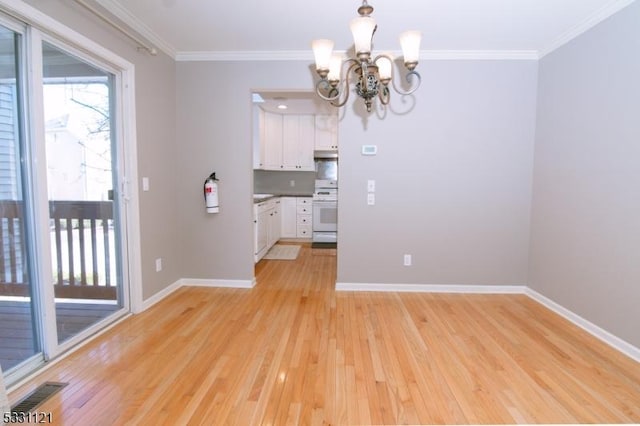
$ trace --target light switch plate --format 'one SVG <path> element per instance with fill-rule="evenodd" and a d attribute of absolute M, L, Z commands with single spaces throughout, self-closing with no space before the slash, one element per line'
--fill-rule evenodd
<path fill-rule="evenodd" d="M 367 190 L 370 194 L 371 193 L 375 192 L 375 180 L 368 180 L 367 183 Z"/>
<path fill-rule="evenodd" d="M 375 205 L 375 194 L 373 193 L 368 193 L 367 196 L 367 204 L 370 205 Z"/>

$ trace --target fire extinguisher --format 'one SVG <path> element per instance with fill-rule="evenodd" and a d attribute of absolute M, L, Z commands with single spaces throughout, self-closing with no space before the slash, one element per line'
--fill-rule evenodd
<path fill-rule="evenodd" d="M 218 213 L 219 211 L 218 184 L 217 185 L 218 180 L 216 177 L 216 173 L 214 172 L 205 180 L 204 185 L 204 192 L 205 204 L 207 213 Z"/>

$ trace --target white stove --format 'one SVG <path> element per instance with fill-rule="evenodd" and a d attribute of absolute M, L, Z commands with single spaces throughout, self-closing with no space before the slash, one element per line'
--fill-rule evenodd
<path fill-rule="evenodd" d="M 337 181 L 320 180 L 316 180 L 316 184 L 312 202 L 313 210 L 313 226 L 312 243 L 337 243 L 337 201 L 338 195 Z"/>

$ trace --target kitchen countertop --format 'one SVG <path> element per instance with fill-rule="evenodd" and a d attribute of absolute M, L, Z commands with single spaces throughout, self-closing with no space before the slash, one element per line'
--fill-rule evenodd
<path fill-rule="evenodd" d="M 260 203 L 277 197 L 311 197 L 314 195 L 311 193 L 288 193 L 284 194 L 254 194 L 254 204 Z"/>

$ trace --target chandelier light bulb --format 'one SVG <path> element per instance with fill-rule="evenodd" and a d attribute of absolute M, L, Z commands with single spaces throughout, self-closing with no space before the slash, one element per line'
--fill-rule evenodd
<path fill-rule="evenodd" d="M 378 73 L 379 77 L 382 82 L 391 80 L 392 74 L 392 62 L 390 58 L 385 55 L 378 58 L 375 63 L 378 67 Z"/>
<path fill-rule="evenodd" d="M 362 55 L 369 56 L 372 49 L 372 37 L 376 27 L 375 19 L 369 16 L 361 16 L 351 20 L 350 27 L 353 36 L 356 54 L 359 58 Z"/>
<path fill-rule="evenodd" d="M 330 62 L 334 45 L 334 43 L 332 40 L 324 39 L 317 39 L 312 42 L 312 47 L 314 55 L 316 66 L 316 70 L 329 70 Z"/>
<path fill-rule="evenodd" d="M 400 36 L 400 42 L 403 53 L 404 59 L 405 64 L 417 64 L 419 60 L 420 44 L 422 36 L 421 31 L 405 31 Z"/>
<path fill-rule="evenodd" d="M 327 78 L 330 81 L 340 81 L 340 76 L 342 65 L 342 59 L 341 55 L 337 54 L 333 54 L 331 57 L 329 67 L 329 72 Z"/>

